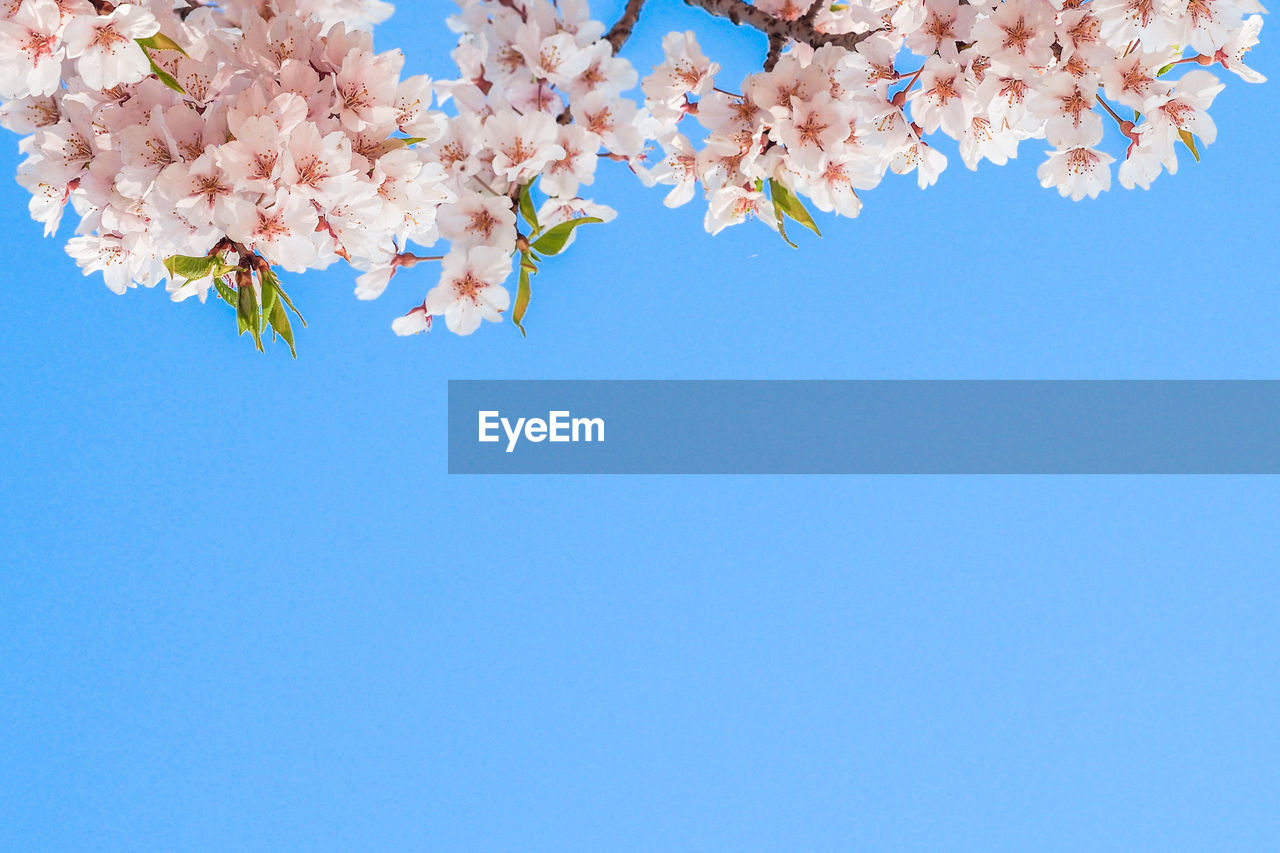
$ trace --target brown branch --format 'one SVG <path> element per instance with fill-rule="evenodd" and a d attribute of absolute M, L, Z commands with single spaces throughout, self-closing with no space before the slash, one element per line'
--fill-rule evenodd
<path fill-rule="evenodd" d="M 763 64 L 763 69 L 767 72 L 772 71 L 776 66 L 781 57 L 781 53 L 787 43 L 786 39 L 771 33 L 768 37 L 768 52 L 765 60 Z"/>
<path fill-rule="evenodd" d="M 818 15 L 826 3 L 825 0 L 812 0 L 810 7 L 806 14 L 800 20 L 809 27 L 813 27 Z"/>
<path fill-rule="evenodd" d="M 639 18 L 645 0 L 629 0 L 622 15 L 605 37 L 612 47 L 616 55 L 630 36 Z"/>
<path fill-rule="evenodd" d="M 836 34 L 822 33 L 814 28 L 811 14 L 794 21 L 785 21 L 741 0 L 683 0 L 688 5 L 698 7 L 713 15 L 725 18 L 735 25 L 745 25 L 761 31 L 769 38 L 771 43 L 793 41 L 807 44 L 815 48 L 831 45 L 851 50 L 875 32 Z"/>

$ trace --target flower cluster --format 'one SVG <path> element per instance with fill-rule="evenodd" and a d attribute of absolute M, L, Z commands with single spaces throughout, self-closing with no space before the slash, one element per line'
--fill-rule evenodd
<path fill-rule="evenodd" d="M 866 0 L 814 8 L 808 0 L 758 0 L 755 6 L 786 20 L 812 20 L 814 40 L 791 45 L 769 70 L 748 76 L 735 93 L 713 87 L 714 66 L 698 49 L 692 33 L 667 36 L 667 61 L 642 83 L 647 106 L 662 123 L 658 137 L 666 157 L 642 178 L 673 186 L 668 204 L 684 203 L 700 188 L 708 198 L 707 228 L 712 232 L 755 215 L 769 224 L 782 221 L 763 189 L 768 181 L 810 199 L 820 210 L 856 217 L 862 205 L 857 192 L 875 187 L 887 173 L 914 173 L 922 189 L 935 183 L 949 160 L 928 138 L 938 132 L 956 141 L 961 159 L 972 170 L 984 159 L 1000 166 L 1015 156 L 1024 140 L 1044 139 L 1050 147 L 1038 173 L 1042 184 L 1076 200 L 1109 189 L 1114 156 L 1101 148 L 1105 122 L 1112 120 L 1127 142 L 1118 178 L 1125 187 L 1146 187 L 1164 170 L 1176 172 L 1178 145 L 1211 144 L 1217 132 L 1206 111 L 1222 85 L 1202 67 L 1173 76 L 1182 64 L 1220 65 L 1253 83 L 1264 79 L 1242 61 L 1257 40 L 1263 8 L 1254 0 Z M 865 34 L 852 52 L 828 37 L 851 33 Z M 686 133 L 688 117 L 700 124 L 697 145 Z"/>
<path fill-rule="evenodd" d="M 379 12 L 378 4 L 290 0 L 222 7 L 158 1 L 111 6 L 82 0 L 23 0 L 9 3 L 0 32 L 5 126 L 25 134 L 19 180 L 32 194 L 31 214 L 53 232 L 69 205 L 81 220 L 67 248 L 86 272 L 101 271 L 113 291 L 168 280 L 175 299 L 205 294 L 220 276 L 279 268 L 298 272 L 327 266 L 339 258 L 365 264 L 383 263 L 410 240 L 434 242 L 437 206 L 450 197 L 442 168 L 410 145 L 410 139 L 434 140 L 445 130 L 444 114 L 430 111 L 431 81 L 425 77 L 400 80 L 401 54 L 373 52 L 371 36 L 324 16 L 325 10 Z M 170 258 L 215 256 L 195 280 L 176 275 Z M 254 303 L 266 308 L 271 299 L 253 275 L 235 280 L 255 287 Z"/>
<path fill-rule="evenodd" d="M 655 128 L 651 116 L 622 94 L 636 85 L 639 76 L 629 62 L 616 56 L 601 23 L 591 19 L 585 0 L 469 0 L 448 23 L 461 37 L 453 56 L 462 76 L 436 84 L 441 100 L 456 108 L 443 137 L 426 148 L 429 158 L 444 167 L 454 201 L 440 208 L 440 235 L 450 243 L 439 283 L 428 293 L 424 303 L 394 325 L 400 335 L 427 330 L 433 316 L 443 316 L 449 329 L 465 335 L 475 330 L 483 319 L 498 320 L 513 302 L 504 283 L 513 271 L 512 255 L 520 254 L 522 268 L 532 273 L 541 254 L 557 254 L 572 242 L 576 225 L 589 221 L 611 221 L 616 212 L 579 194 L 593 183 L 600 157 L 641 165 Z M 512 316 L 520 324 L 529 296 L 528 277 L 523 275 Z M 375 270 L 364 277 L 382 286 L 395 270 Z M 542 201 L 535 206 L 530 189 L 535 182 Z M 527 202 L 525 217 L 517 217 L 522 197 Z"/>
<path fill-rule="evenodd" d="M 1026 140 L 1045 140 L 1040 183 L 1076 200 L 1110 188 L 1114 163 L 1122 186 L 1146 188 L 1160 173 L 1177 171 L 1179 146 L 1196 155 L 1217 136 L 1208 108 L 1223 85 L 1207 68 L 1217 65 L 1251 82 L 1263 81 L 1244 61 L 1262 26 L 1258 0 L 804 0 L 686 0 L 688 4 L 766 30 L 771 48 L 763 69 L 721 89 L 719 65 L 704 55 L 693 32 L 672 32 L 663 39 L 664 59 L 644 80 L 618 52 L 644 3 L 630 0 L 624 20 L 611 31 L 592 17 L 585 0 L 460 0 L 448 24 L 459 36 L 456 79 L 401 78 L 401 53 L 376 53 L 367 30 L 392 12 L 382 0 L 140 0 L 0 0 L 0 123 L 25 136 L 19 180 L 31 194 L 30 212 L 52 234 L 69 205 L 80 221 L 67 249 L 86 272 L 101 271 L 112 290 L 166 282 L 175 300 L 217 289 L 256 338 L 269 325 L 292 343 L 275 268 L 301 272 L 344 260 L 357 269 L 356 297 L 376 299 L 400 270 L 438 260 L 441 275 L 422 303 L 392 324 L 398 335 L 426 331 L 436 316 L 461 335 L 508 314 L 520 325 L 540 263 L 570 246 L 580 225 L 611 220 L 615 212 L 583 196 L 603 158 L 621 163 L 646 184 L 666 186 L 669 207 L 703 196 L 710 233 L 755 217 L 784 235 L 788 219 L 818 230 L 802 199 L 824 212 L 856 217 L 861 197 L 889 173 L 914 175 L 922 188 L 933 184 L 948 164 L 935 136 L 950 137 L 966 167 L 1006 163 Z M 1124 144 L 1112 152 L 1102 145 L 1108 123 Z M 448 246 L 428 258 L 410 247 Z"/>

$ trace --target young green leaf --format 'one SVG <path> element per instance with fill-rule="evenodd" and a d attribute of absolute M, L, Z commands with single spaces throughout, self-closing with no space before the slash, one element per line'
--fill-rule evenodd
<path fill-rule="evenodd" d="M 419 143 L 427 141 L 425 138 L 417 137 L 389 137 L 381 143 L 381 147 L 380 154 L 388 153 L 392 151 L 406 148 L 410 148 Z"/>
<path fill-rule="evenodd" d="M 800 248 L 787 235 L 785 227 L 785 218 L 783 208 L 775 195 L 773 202 L 773 206 L 777 230 L 782 239 L 793 249 Z"/>
<path fill-rule="evenodd" d="M 532 230 L 534 236 L 538 235 L 541 231 L 531 193 L 533 181 L 521 187 L 518 201 L 518 205 L 521 215 Z"/>
<path fill-rule="evenodd" d="M 265 322 L 269 319 L 273 310 L 279 301 L 278 295 L 278 291 L 271 281 L 260 279 L 261 285 L 262 304 L 261 307 L 261 316 Z"/>
<path fill-rule="evenodd" d="M 227 264 L 219 255 L 212 255 L 205 257 L 199 257 L 176 255 L 165 260 L 164 265 L 172 277 L 185 279 L 187 283 L 211 277 L 219 277 L 238 268 Z"/>
<path fill-rule="evenodd" d="M 176 51 L 184 56 L 188 56 L 184 49 L 175 41 L 162 33 L 158 32 L 152 36 L 137 40 L 138 44 L 145 49 L 168 50 Z"/>
<path fill-rule="evenodd" d="M 528 337 L 522 323 L 531 298 L 530 271 L 536 272 L 536 268 L 529 262 L 526 255 L 521 263 L 517 295 L 512 312 L 512 320 L 523 336 Z"/>
<path fill-rule="evenodd" d="M 270 269 L 265 269 L 260 273 L 260 277 L 268 281 L 288 308 L 294 313 L 305 328 L 307 324 L 305 320 L 293 303 L 289 296 L 280 285 L 279 280 Z"/>
<path fill-rule="evenodd" d="M 234 289 L 225 284 L 221 278 L 214 278 L 214 286 L 219 296 L 229 305 L 234 308 L 238 308 L 238 297 Z"/>
<path fill-rule="evenodd" d="M 297 358 L 294 336 L 288 314 L 282 302 L 278 300 L 274 303 L 268 318 L 273 332 L 278 334 L 289 345 L 293 359 Z"/>
<path fill-rule="evenodd" d="M 160 67 L 151 56 L 143 40 L 136 40 L 143 50 L 149 61 L 151 72 L 165 85 L 169 88 L 181 94 L 188 94 L 185 90 L 174 77 Z"/>
<path fill-rule="evenodd" d="M 167 87 L 181 94 L 187 94 L 185 90 L 174 77 L 163 70 L 152 59 L 150 63 L 152 73 Z"/>
<path fill-rule="evenodd" d="M 252 286 L 245 285 L 238 288 L 238 305 L 237 316 L 241 326 L 241 335 L 245 330 L 249 331 L 254 340 L 257 349 L 261 352 L 265 352 L 261 338 L 261 318 L 256 293 Z"/>
<path fill-rule="evenodd" d="M 783 213 L 803 226 L 814 232 L 817 236 L 822 237 L 821 233 L 812 216 L 799 199 L 788 189 L 778 181 L 770 179 L 770 193 L 776 207 L 780 207 Z"/>
<path fill-rule="evenodd" d="M 582 217 L 555 226 L 549 229 L 533 243 L 532 248 L 541 255 L 548 256 L 558 255 L 564 248 L 574 230 L 585 224 L 602 223 L 602 219 L 594 217 Z"/>
<path fill-rule="evenodd" d="M 1197 148 L 1194 135 L 1190 131 L 1183 129 L 1179 129 L 1179 136 L 1181 140 L 1191 152 L 1196 162 L 1200 162 L 1200 155 Z"/>
<path fill-rule="evenodd" d="M 216 256 L 198 257 L 175 255 L 164 261 L 164 265 L 173 278 L 182 278 L 188 281 L 194 281 L 202 279 L 211 275 L 215 267 L 220 262 Z"/>

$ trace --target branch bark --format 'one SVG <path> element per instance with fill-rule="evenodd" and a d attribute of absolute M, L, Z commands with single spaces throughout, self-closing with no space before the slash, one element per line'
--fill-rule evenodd
<path fill-rule="evenodd" d="M 875 32 L 836 34 L 821 33 L 813 27 L 813 12 L 793 21 L 785 21 L 741 0 L 683 0 L 688 5 L 698 7 L 715 16 L 725 18 L 735 25 L 745 25 L 761 31 L 769 38 L 771 45 L 780 42 L 793 41 L 807 44 L 815 48 L 832 45 L 851 50 Z"/>
<path fill-rule="evenodd" d="M 787 41 L 782 37 L 771 34 L 768 37 L 768 52 L 765 60 L 763 66 L 764 71 L 769 72 L 773 70 L 776 66 L 781 57 L 782 50 L 786 47 Z"/>
<path fill-rule="evenodd" d="M 645 0 L 628 0 L 623 14 L 604 38 L 612 45 L 613 51 L 616 55 L 630 36 L 640 16 Z"/>

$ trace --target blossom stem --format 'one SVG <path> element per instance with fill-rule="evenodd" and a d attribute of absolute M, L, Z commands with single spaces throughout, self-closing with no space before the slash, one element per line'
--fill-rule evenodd
<path fill-rule="evenodd" d="M 918 80 L 924 70 L 924 66 L 923 66 L 914 73 L 909 80 L 905 90 L 903 91 L 909 90 Z"/>
<path fill-rule="evenodd" d="M 470 177 L 485 190 L 494 196 L 503 196 L 504 194 L 498 192 L 491 187 L 479 177 L 474 175 Z"/>
<path fill-rule="evenodd" d="M 1124 131 L 1126 123 L 1132 126 L 1132 122 L 1127 122 L 1118 115 L 1114 109 L 1110 106 L 1102 95 L 1098 93 L 1097 98 L 1098 102 L 1111 116 Z"/>
<path fill-rule="evenodd" d="M 906 95 L 914 86 L 917 82 L 925 69 L 923 65 L 909 79 L 906 86 L 898 92 L 890 99 L 891 103 L 901 109 L 905 103 Z"/>
<path fill-rule="evenodd" d="M 1097 96 L 1098 101 L 1117 123 L 1120 130 L 1124 135 L 1132 143 L 1131 147 L 1139 143 L 1139 137 L 1135 130 L 1135 122 L 1122 119 L 1106 101 L 1100 93 Z"/>

